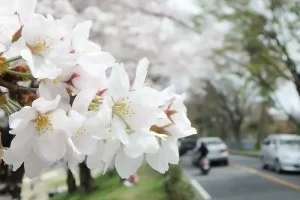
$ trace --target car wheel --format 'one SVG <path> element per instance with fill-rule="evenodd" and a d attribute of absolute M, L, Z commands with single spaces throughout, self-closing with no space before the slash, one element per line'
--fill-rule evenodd
<path fill-rule="evenodd" d="M 262 169 L 266 170 L 267 168 L 268 170 L 268 166 L 265 161 L 264 157 L 262 157 Z"/>
<path fill-rule="evenodd" d="M 223 160 L 223 165 L 226 166 L 230 165 L 229 164 L 229 160 L 227 158 L 224 162 Z"/>
<path fill-rule="evenodd" d="M 275 172 L 280 173 L 282 172 L 282 170 L 280 162 L 277 158 L 275 161 L 274 167 L 275 171 Z"/>

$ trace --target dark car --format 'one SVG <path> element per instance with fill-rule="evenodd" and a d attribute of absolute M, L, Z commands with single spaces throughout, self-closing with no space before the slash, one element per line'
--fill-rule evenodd
<path fill-rule="evenodd" d="M 182 155 L 183 155 L 189 151 L 192 150 L 196 147 L 196 139 L 192 138 L 191 139 L 187 139 L 180 141 L 179 152 L 180 157 Z"/>

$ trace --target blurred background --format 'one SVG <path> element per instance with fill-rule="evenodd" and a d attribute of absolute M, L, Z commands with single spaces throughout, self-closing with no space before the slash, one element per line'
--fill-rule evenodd
<path fill-rule="evenodd" d="M 165 176 L 161 176 L 143 166 L 141 170 L 139 183 L 130 188 L 120 188 L 119 181 L 113 170 L 107 175 L 98 177 L 97 171 L 90 172 L 83 163 L 75 175 L 66 169 L 63 163 L 58 164 L 33 181 L 23 177 L 22 168 L 13 174 L 8 166 L 0 168 L 0 199 L 13 197 L 18 200 L 21 192 L 22 199 L 47 199 L 54 194 L 57 199 L 159 199 L 183 200 L 187 199 L 246 200 L 251 199 L 278 200 L 276 199 L 300 200 L 300 181 L 299 177 L 300 165 L 300 141 L 299 136 L 300 119 L 300 1 L 295 0 L 121 0 L 40 0 L 36 12 L 62 17 L 66 15 L 73 15 L 78 21 L 89 20 L 94 22 L 90 38 L 101 45 L 103 50 L 111 52 L 118 62 L 123 62 L 127 70 L 134 74 L 137 61 L 146 56 L 150 61 L 148 80 L 155 87 L 161 89 L 174 83 L 178 93 L 185 93 L 188 115 L 193 125 L 198 131 L 198 135 L 179 142 L 179 149 L 182 156 L 181 167 L 171 169 L 167 179 L 185 179 L 180 186 L 170 186 Z M 197 151 L 197 140 L 207 144 L 210 160 L 213 168 L 207 176 L 201 174 L 194 157 Z M 1 121 L 2 131 L 2 143 L 7 146 L 11 139 L 8 135 L 7 120 L 3 112 Z M 219 161 L 215 167 L 212 161 Z M 66 197 L 68 191 L 73 194 Z M 96 194 L 94 190 L 102 193 Z M 88 196 L 83 194 L 89 192 Z"/>

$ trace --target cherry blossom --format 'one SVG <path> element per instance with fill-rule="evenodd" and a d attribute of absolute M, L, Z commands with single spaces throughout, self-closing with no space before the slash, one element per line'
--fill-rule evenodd
<path fill-rule="evenodd" d="M 76 23 L 76 17 L 67 16 L 57 19 L 50 15 L 43 15 L 34 13 L 36 0 L 23 1 L 19 0 L 0 0 L 1 7 L 0 12 L 0 85 L 6 88 L 8 93 L 0 91 L 0 105 L 9 115 L 10 132 L 14 137 L 9 148 L 1 148 L 0 152 L 5 163 L 11 165 L 15 171 L 24 163 L 26 175 L 31 178 L 38 176 L 44 169 L 60 161 L 67 163 L 69 168 L 74 172 L 78 163 L 85 162 L 90 169 L 99 168 L 104 174 L 112 164 L 122 178 L 127 178 L 138 170 L 144 160 L 154 169 L 162 173 L 166 172 L 171 164 L 177 164 L 179 160 L 177 140 L 196 133 L 187 116 L 187 111 L 184 105 L 184 95 L 175 94 L 174 86 L 161 91 L 150 86 L 146 81 L 149 64 L 149 59 L 142 58 L 138 63 L 134 80 L 130 80 L 130 69 L 117 61 L 110 53 L 105 51 L 97 44 L 89 39 L 93 21 L 87 20 Z"/>
<path fill-rule="evenodd" d="M 32 103 L 32 107 L 26 106 L 19 111 L 10 116 L 9 121 L 10 128 L 12 128 L 11 133 L 15 136 L 8 151 L 5 151 L 3 158 L 6 163 L 14 165 L 14 169 L 17 169 L 24 161 L 25 163 L 27 157 L 38 159 L 47 163 L 53 163 L 61 159 L 65 155 L 67 146 L 67 133 L 74 129 L 72 122 L 67 116 L 65 112 L 60 109 L 56 109 L 60 100 L 59 94 L 54 100 L 48 101 L 41 97 L 36 100 Z"/>

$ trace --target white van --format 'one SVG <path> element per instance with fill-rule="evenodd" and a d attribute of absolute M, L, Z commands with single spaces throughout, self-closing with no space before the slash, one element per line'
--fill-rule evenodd
<path fill-rule="evenodd" d="M 268 168 L 275 169 L 275 171 L 279 173 L 282 171 L 300 171 L 300 136 L 296 135 L 288 134 L 280 134 L 276 135 L 271 135 L 266 138 L 263 142 L 261 150 L 261 156 L 263 168 Z"/>

